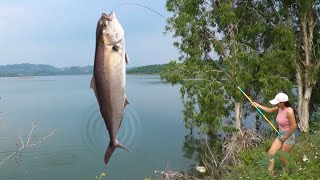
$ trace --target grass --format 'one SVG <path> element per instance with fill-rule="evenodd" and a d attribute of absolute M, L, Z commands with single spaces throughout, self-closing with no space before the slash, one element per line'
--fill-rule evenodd
<path fill-rule="evenodd" d="M 244 150 L 240 153 L 241 162 L 238 166 L 230 167 L 229 172 L 223 179 L 316 179 L 320 177 L 320 173 L 319 169 L 320 163 L 320 131 L 316 131 L 312 134 L 303 134 L 297 139 L 297 143 L 289 154 L 279 151 L 275 156 L 276 165 L 275 166 L 275 175 L 273 176 L 270 175 L 267 169 L 268 162 L 267 157 L 267 152 L 271 144 L 273 139 L 265 140 L 262 144 L 255 148 Z M 281 164 L 279 158 L 281 155 L 289 160 L 289 164 L 285 166 Z"/>
<path fill-rule="evenodd" d="M 242 142 L 246 141 L 248 143 L 240 143 L 246 147 L 238 148 L 233 148 L 234 152 L 233 155 L 225 156 L 225 158 L 230 157 L 238 159 L 234 162 L 230 161 L 222 166 L 218 166 L 213 168 L 223 168 L 218 171 L 220 175 L 212 174 L 209 172 L 197 177 L 199 179 L 224 179 L 228 180 L 239 179 L 257 179 L 266 180 L 279 179 L 283 180 L 300 179 L 319 179 L 320 175 L 319 166 L 320 168 L 320 131 L 317 130 L 310 133 L 301 134 L 297 139 L 297 143 L 289 154 L 279 151 L 275 156 L 275 172 L 273 176 L 271 176 L 268 170 L 268 150 L 273 142 L 274 138 L 266 138 L 260 143 L 252 142 L 248 141 L 248 137 L 252 137 L 254 134 L 248 131 L 246 136 L 242 135 L 243 134 L 237 135 L 236 139 L 231 140 L 229 144 L 239 144 L 234 142 Z M 280 156 L 284 157 L 289 161 L 289 165 L 283 165 L 280 161 Z M 178 179 L 185 180 L 194 179 L 189 176 Z M 97 179 L 102 179 L 105 174 L 103 171 Z M 152 180 L 149 177 L 143 180 Z M 217 158 L 213 160 L 219 160 Z M 211 159 L 215 157 L 211 157 Z"/>

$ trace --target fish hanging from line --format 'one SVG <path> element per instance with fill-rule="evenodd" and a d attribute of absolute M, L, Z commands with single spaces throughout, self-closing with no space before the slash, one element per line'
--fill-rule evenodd
<path fill-rule="evenodd" d="M 113 11 L 109 14 L 103 13 L 97 24 L 96 35 L 96 44 L 93 77 L 90 86 L 94 91 L 99 105 L 101 114 L 104 120 L 107 129 L 109 133 L 110 141 L 105 154 L 104 161 L 107 164 L 116 148 L 122 148 L 129 151 L 126 147 L 118 142 L 116 136 L 122 122 L 125 106 L 129 104 L 125 93 L 126 71 L 126 65 L 129 61 L 128 57 L 125 51 L 124 31 L 121 25 L 117 19 L 115 14 Z"/>

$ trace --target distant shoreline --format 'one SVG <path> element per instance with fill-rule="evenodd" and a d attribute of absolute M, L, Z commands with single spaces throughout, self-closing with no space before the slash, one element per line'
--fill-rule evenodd
<path fill-rule="evenodd" d="M 85 67 L 76 66 L 61 68 L 57 68 L 53 66 L 49 65 L 41 64 L 34 64 L 24 63 L 22 64 L 4 65 L 0 65 L 0 77 L 15 77 L 28 78 L 38 76 L 52 76 L 75 75 L 88 75 L 93 74 L 93 66 L 83 66 Z M 162 64 L 158 65 L 150 65 L 130 68 L 126 70 L 127 74 L 134 75 L 159 75 L 162 70 L 166 67 L 166 64 Z"/>

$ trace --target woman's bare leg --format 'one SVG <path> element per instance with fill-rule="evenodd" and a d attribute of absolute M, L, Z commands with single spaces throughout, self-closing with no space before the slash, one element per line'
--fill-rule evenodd
<path fill-rule="evenodd" d="M 268 152 L 269 156 L 269 165 L 268 169 L 272 176 L 273 174 L 274 176 L 274 170 L 273 172 L 275 164 L 274 156 L 278 150 L 280 150 L 283 144 L 278 138 L 275 138 L 275 139 L 270 148 Z"/>
<path fill-rule="evenodd" d="M 290 144 L 286 144 L 284 143 L 281 149 L 283 151 L 286 153 L 289 153 L 293 147 L 295 145 Z M 285 165 L 288 164 L 288 160 L 284 157 L 281 156 L 280 158 L 281 162 Z"/>

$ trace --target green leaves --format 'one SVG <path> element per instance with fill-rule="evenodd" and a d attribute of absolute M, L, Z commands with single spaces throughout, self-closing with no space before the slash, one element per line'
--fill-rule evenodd
<path fill-rule="evenodd" d="M 211 16 L 219 25 L 219 27 L 226 28 L 231 25 L 237 23 L 238 19 L 238 18 L 235 13 L 235 10 L 232 3 L 234 2 L 232 1 L 223 1 L 225 2 L 220 2 L 220 3 L 213 6 L 212 16 Z"/>
<path fill-rule="evenodd" d="M 160 78 L 163 80 L 165 80 L 173 84 L 182 83 L 183 77 L 181 65 L 176 63 L 176 61 L 171 61 L 166 67 L 160 74 Z"/>
<path fill-rule="evenodd" d="M 167 30 L 172 31 L 179 40 L 174 44 L 180 51 L 179 63 L 173 62 L 164 72 L 163 79 L 173 83 L 180 83 L 182 86 L 180 91 L 184 105 L 185 124 L 192 132 L 194 128 L 200 128 L 202 132 L 213 136 L 217 134 L 217 131 L 222 129 L 223 119 L 232 120 L 236 119 L 232 113 L 235 103 L 243 105 L 243 115 L 251 114 L 253 108 L 249 107 L 248 102 L 236 88 L 234 84 L 229 78 L 213 61 L 217 62 L 246 93 L 254 100 L 264 104 L 274 97 L 280 91 L 294 97 L 292 92 L 294 85 L 297 85 L 297 71 L 299 70 L 301 77 L 302 90 L 313 87 L 311 102 L 315 111 L 319 109 L 319 83 L 315 84 L 320 78 L 319 70 L 320 56 L 320 1 L 316 0 L 299 1 L 261 0 L 257 1 L 231 0 L 208 1 L 192 0 L 167 0 L 167 9 L 174 14 L 168 21 Z M 237 178 L 253 177 L 263 179 L 272 179 L 267 170 L 258 163 L 267 147 L 243 154 L 244 163 L 235 174 Z M 320 158 L 314 158 L 310 166 L 301 163 L 294 164 L 282 173 L 284 178 L 290 178 L 288 174 L 293 173 L 296 179 L 309 178 L 308 173 L 314 173 Z M 223 127 L 224 132 L 233 130 Z M 303 25 L 307 28 L 303 33 Z M 308 157 L 316 155 L 308 153 Z M 295 157 L 296 162 L 300 157 Z M 310 167 L 310 171 L 305 169 Z"/>
<path fill-rule="evenodd" d="M 240 87 L 245 90 L 254 101 L 267 102 L 277 93 L 281 91 L 292 97 L 291 91 L 295 82 L 297 51 L 297 23 L 294 18 L 290 16 L 294 11 L 293 4 L 284 4 L 280 1 L 274 1 L 264 0 L 260 1 L 228 0 L 215 1 L 193 0 L 167 0 L 167 9 L 174 14 L 168 19 L 167 30 L 174 32 L 174 37 L 180 39 L 173 44 L 179 49 L 181 55 L 178 63 L 173 63 L 163 72 L 161 77 L 169 82 L 182 84 L 181 93 L 185 108 L 185 116 L 186 126 L 190 128 L 206 126 L 202 129 L 218 130 L 221 123 L 222 118 L 235 119 L 230 113 L 235 107 L 235 102 L 242 103 L 243 115 L 249 115 L 253 109 L 248 107 L 248 102 L 229 79 L 213 61 L 218 62 L 236 83 Z M 308 74 L 318 78 L 317 69 Z M 314 68 L 313 65 L 307 68 Z"/>

